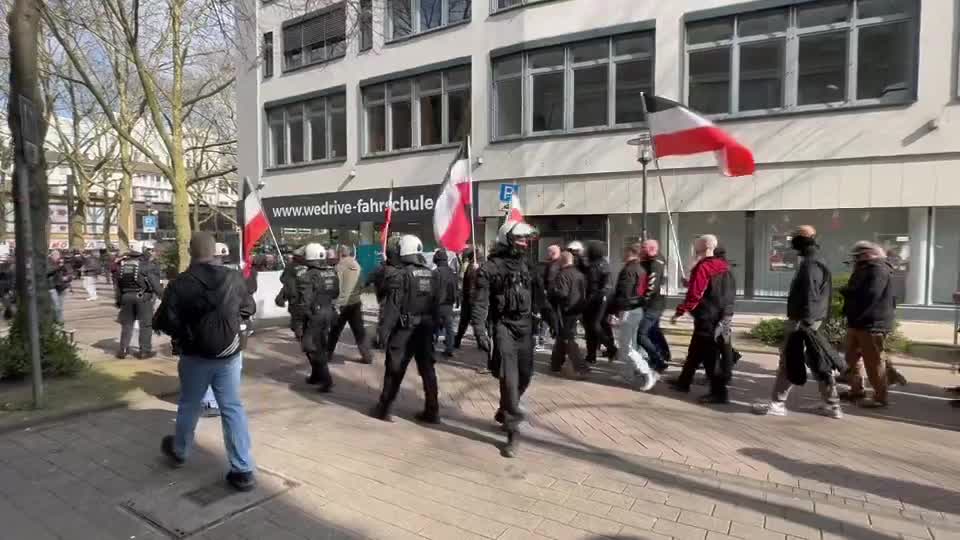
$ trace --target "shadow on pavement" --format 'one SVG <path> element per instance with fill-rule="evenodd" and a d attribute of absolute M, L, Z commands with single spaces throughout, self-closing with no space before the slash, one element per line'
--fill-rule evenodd
<path fill-rule="evenodd" d="M 800 461 L 763 448 L 745 448 L 738 451 L 743 455 L 768 464 L 794 477 L 805 478 L 887 498 L 898 499 L 905 503 L 937 512 L 955 513 L 960 511 L 960 492 L 948 490 L 939 487 L 869 474 L 839 465 L 829 465 Z"/>

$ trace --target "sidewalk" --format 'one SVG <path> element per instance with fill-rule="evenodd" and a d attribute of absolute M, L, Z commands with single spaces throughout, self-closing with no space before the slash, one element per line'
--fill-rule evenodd
<path fill-rule="evenodd" d="M 845 419 L 836 422 L 801 411 L 816 402 L 813 384 L 792 395 L 787 418 L 755 417 L 748 412 L 749 403 L 769 393 L 776 357 L 749 353 L 738 366 L 730 406 L 706 408 L 661 386 L 648 395 L 625 388 L 615 376 L 617 365 L 600 364 L 589 382 L 578 382 L 545 374 L 547 355 L 538 355 L 538 372 L 525 400 L 532 418 L 519 459 L 500 458 L 497 446 L 505 440 L 491 419 L 499 402 L 496 380 L 473 369 L 484 360 L 470 339 L 456 359 L 438 364 L 444 425 L 432 429 L 410 420 L 422 404 L 419 379 L 410 368 L 393 425 L 375 421 L 364 414 L 377 398 L 382 375 L 382 354 L 372 367 L 355 363 L 356 348 L 343 342 L 337 352 L 348 362 L 334 366 L 335 393 L 322 396 L 302 383 L 306 364 L 286 329 L 259 331 L 245 356 L 245 395 L 262 479 L 271 471 L 289 480 L 291 486 L 234 514 L 214 515 L 219 503 L 202 506 L 166 495 L 173 489 L 216 484 L 225 471 L 219 422 L 204 418 L 198 429 L 198 452 L 185 469 L 169 471 L 158 458 L 160 436 L 172 432 L 175 405 L 159 400 L 0 436 L 0 512 L 5 538 L 158 539 L 171 537 L 129 510 L 129 501 L 151 500 L 160 507 L 193 509 L 181 519 L 203 516 L 211 522 L 184 537 L 210 539 L 524 539 L 832 539 L 960 538 L 960 413 L 946 406 L 940 386 L 960 383 L 939 364 L 912 359 L 901 364 L 912 384 L 893 393 L 891 408 L 877 413 L 847 406 Z M 68 320 L 78 328 L 77 340 L 108 349 L 117 332 L 112 308 L 68 303 Z"/>

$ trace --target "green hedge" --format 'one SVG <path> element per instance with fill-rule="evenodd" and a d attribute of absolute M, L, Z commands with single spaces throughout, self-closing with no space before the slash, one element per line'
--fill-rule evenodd
<path fill-rule="evenodd" d="M 43 375 L 48 376 L 68 376 L 77 374 L 90 366 L 80 356 L 77 347 L 71 343 L 60 325 L 50 324 L 41 328 L 41 351 Z M 0 380 L 5 381 L 19 380 L 31 375 L 32 369 L 28 338 L 21 317 L 16 317 L 8 334 L 0 339 Z"/>

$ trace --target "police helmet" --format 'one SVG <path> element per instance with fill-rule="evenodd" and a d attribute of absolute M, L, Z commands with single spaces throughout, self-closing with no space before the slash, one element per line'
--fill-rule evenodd
<path fill-rule="evenodd" d="M 524 249 L 529 248 L 529 242 L 532 237 L 536 236 L 537 230 L 532 226 L 524 222 L 507 221 L 498 229 L 497 243 L 503 246 L 507 246 Z"/>
<path fill-rule="evenodd" d="M 129 252 L 136 254 L 142 254 L 144 249 L 144 243 L 140 241 L 130 241 L 129 244 Z"/>
<path fill-rule="evenodd" d="M 217 242 L 215 246 L 215 255 L 219 257 L 226 257 L 230 255 L 229 248 L 226 244 Z"/>
<path fill-rule="evenodd" d="M 579 255 L 584 252 L 584 245 L 579 241 L 571 241 L 567 246 L 567 250 L 575 254 Z"/>
<path fill-rule="evenodd" d="M 423 251 L 423 245 L 420 239 L 414 235 L 405 235 L 400 238 L 399 245 L 399 254 L 401 257 L 405 257 L 417 255 L 422 255 Z"/>
<path fill-rule="evenodd" d="M 325 261 L 327 253 L 325 247 L 318 243 L 309 243 L 304 248 L 304 257 L 306 261 Z"/>

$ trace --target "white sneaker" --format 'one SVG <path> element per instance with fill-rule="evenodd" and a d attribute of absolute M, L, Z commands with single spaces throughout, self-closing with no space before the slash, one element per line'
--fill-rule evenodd
<path fill-rule="evenodd" d="M 811 411 L 817 414 L 824 416 L 835 419 L 843 419 L 843 414 L 841 408 L 838 406 L 831 406 L 826 404 L 821 404 Z"/>
<path fill-rule="evenodd" d="M 647 392 L 651 390 L 655 386 L 659 379 L 659 375 L 656 371 L 652 371 L 645 375 L 645 384 L 641 387 L 641 391 Z"/>
<path fill-rule="evenodd" d="M 547 352 L 547 350 L 545 346 L 541 344 L 537 344 L 535 347 L 534 351 L 537 353 L 542 353 Z"/>
<path fill-rule="evenodd" d="M 787 416 L 787 410 L 784 402 L 763 402 L 753 404 L 752 408 L 752 412 L 757 415 L 782 416 Z"/>

